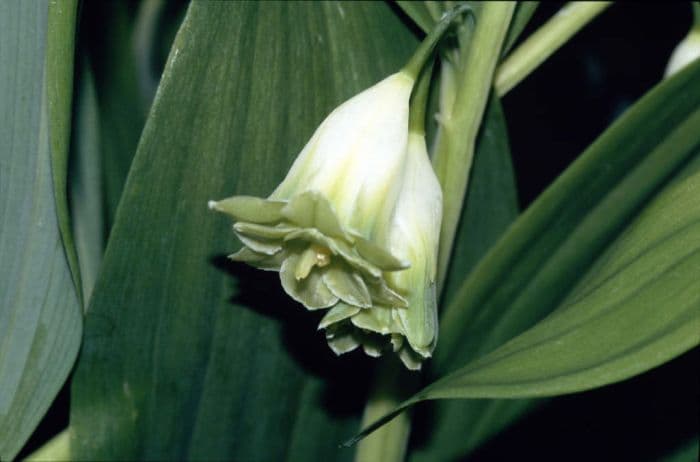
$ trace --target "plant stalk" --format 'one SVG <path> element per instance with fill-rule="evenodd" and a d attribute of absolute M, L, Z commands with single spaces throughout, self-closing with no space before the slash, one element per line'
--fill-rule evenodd
<path fill-rule="evenodd" d="M 484 2 L 476 21 L 476 25 L 471 39 L 456 72 L 454 93 L 441 96 L 441 100 L 450 102 L 448 107 L 441 107 L 441 112 L 439 117 L 440 129 L 434 146 L 433 165 L 443 190 L 443 216 L 438 263 L 438 294 L 442 290 L 448 267 L 454 239 L 460 217 L 472 164 L 476 139 L 493 83 L 493 78 L 496 67 L 515 7 L 515 2 Z"/>
<path fill-rule="evenodd" d="M 394 357 L 382 357 L 378 365 L 375 381 L 365 408 L 360 428 L 364 428 L 373 423 L 393 410 L 410 395 L 418 383 L 416 374 L 405 370 L 400 362 Z M 404 462 L 411 425 L 410 414 L 405 412 L 398 416 L 392 421 L 357 443 L 357 449 L 355 455 L 355 462 L 375 461 L 388 462 Z"/>
<path fill-rule="evenodd" d="M 595 2 L 571 2 L 566 5 L 547 22 L 531 35 L 515 50 L 505 59 L 498 69 L 495 80 L 496 91 L 499 96 L 503 96 L 520 82 L 587 24 L 608 8 L 613 3 L 606 1 L 597 1 Z"/>

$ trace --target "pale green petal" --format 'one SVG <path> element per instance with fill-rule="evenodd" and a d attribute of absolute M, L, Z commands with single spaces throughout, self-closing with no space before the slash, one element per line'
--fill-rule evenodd
<path fill-rule="evenodd" d="M 395 271 L 405 269 L 410 266 L 410 262 L 399 259 L 386 250 L 372 242 L 360 236 L 355 236 L 355 246 L 361 256 L 369 262 L 385 271 Z"/>
<path fill-rule="evenodd" d="M 374 282 L 370 282 L 367 286 L 372 300 L 374 304 L 382 305 L 390 307 L 401 308 L 408 307 L 408 301 L 399 294 L 390 288 L 383 279 Z"/>
<path fill-rule="evenodd" d="M 417 354 L 410 348 L 410 347 L 406 346 L 398 351 L 398 355 L 400 359 L 407 369 L 412 370 L 420 370 L 424 358 Z"/>
<path fill-rule="evenodd" d="M 243 222 L 238 222 L 234 224 L 234 229 L 237 233 L 252 237 L 271 239 L 283 240 L 287 234 L 297 229 L 298 228 L 282 225 L 272 226 Z"/>
<path fill-rule="evenodd" d="M 303 304 L 306 308 L 311 310 L 327 308 L 333 306 L 338 302 L 338 298 L 327 288 L 322 279 L 323 269 L 317 269 L 311 272 L 305 279 L 297 280 L 295 276 L 296 268 L 299 262 L 300 255 L 296 253 L 292 253 L 283 261 L 280 271 L 280 277 L 281 283 L 286 293 L 295 300 Z"/>
<path fill-rule="evenodd" d="M 366 309 L 362 310 L 351 318 L 352 324 L 358 328 L 384 335 L 395 333 L 402 333 L 400 325 L 392 318 L 392 309 L 388 308 L 376 306 L 370 309 Z"/>
<path fill-rule="evenodd" d="M 249 237 L 240 233 L 236 233 L 237 236 L 245 246 L 249 247 L 249 248 L 257 253 L 260 253 L 268 255 L 273 255 L 277 253 L 282 250 L 282 246 L 280 241 L 276 240 L 261 239 L 257 238 Z"/>
<path fill-rule="evenodd" d="M 386 341 L 379 336 L 373 335 L 363 335 L 362 342 L 362 346 L 363 350 L 367 355 L 375 358 L 380 357 L 386 348 Z"/>
<path fill-rule="evenodd" d="M 372 303 L 369 292 L 361 277 L 346 265 L 340 264 L 332 264 L 326 271 L 323 277 L 323 280 L 332 293 L 346 303 L 364 308 L 372 307 Z"/>
<path fill-rule="evenodd" d="M 339 325 L 335 324 L 326 329 L 326 336 L 327 342 L 332 351 L 337 355 L 340 355 L 355 350 L 360 344 L 355 331 L 347 326 Z"/>
<path fill-rule="evenodd" d="M 251 196 L 234 196 L 220 201 L 209 201 L 209 208 L 232 216 L 235 220 L 256 223 L 272 223 L 279 222 L 282 218 L 281 210 L 286 204 L 285 202 L 269 200 Z"/>
<path fill-rule="evenodd" d="M 332 325 L 340 322 L 354 315 L 360 311 L 361 307 L 345 304 L 347 303 L 339 302 L 328 311 L 319 324 L 319 329 L 324 329 Z"/>
<path fill-rule="evenodd" d="M 298 226 L 306 228 L 315 228 L 325 235 L 334 238 L 349 239 L 343 230 L 331 205 L 325 197 L 316 191 L 307 191 L 303 193 L 293 197 L 285 207 L 281 211 L 283 216 Z"/>
<path fill-rule="evenodd" d="M 428 278 L 420 278 L 420 280 L 415 282 L 416 288 L 411 294 L 409 298 L 409 305 L 408 309 L 395 310 L 400 321 L 408 341 L 412 348 L 420 353 L 424 356 L 429 356 L 437 340 L 437 308 L 435 288 L 435 282 L 426 280 Z M 418 285 L 419 281 L 422 285 Z"/>
<path fill-rule="evenodd" d="M 404 338 L 402 335 L 398 334 L 392 334 L 391 337 L 391 344 L 394 352 L 398 352 L 402 347 L 404 343 Z"/>
<path fill-rule="evenodd" d="M 279 271 L 282 263 L 285 257 L 285 252 L 281 251 L 274 255 L 269 255 L 257 253 L 247 247 L 244 246 L 237 252 L 227 257 L 235 261 L 244 262 L 259 269 L 269 271 Z"/>
<path fill-rule="evenodd" d="M 303 251 L 297 262 L 295 270 L 294 275 L 297 280 L 305 279 L 310 273 L 313 268 L 316 264 L 317 260 L 316 253 L 310 245 L 308 248 Z"/>

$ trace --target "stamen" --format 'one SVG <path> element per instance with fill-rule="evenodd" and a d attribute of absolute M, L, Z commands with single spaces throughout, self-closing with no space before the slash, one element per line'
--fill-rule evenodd
<path fill-rule="evenodd" d="M 314 244 L 311 247 L 316 254 L 316 265 L 319 267 L 324 267 L 330 264 L 331 258 L 331 252 L 328 248 Z"/>

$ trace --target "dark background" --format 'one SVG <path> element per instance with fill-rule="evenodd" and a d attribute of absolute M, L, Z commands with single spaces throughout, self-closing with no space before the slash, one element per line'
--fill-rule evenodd
<path fill-rule="evenodd" d="M 503 103 L 508 125 L 521 207 L 526 208 L 617 116 L 661 79 L 671 51 L 687 32 L 691 23 L 690 3 L 643 3 L 623 2 L 613 6 L 571 40 L 505 97 Z M 621 383 L 584 393 L 552 399 L 494 438 L 465 461 L 495 461 L 521 459 L 544 460 L 622 460 L 643 461 L 660 460 L 671 450 L 698 435 L 700 404 L 700 349 L 696 349 L 652 371 Z M 120 1 L 125 5 L 122 9 L 132 20 L 139 3 L 113 0 L 81 3 L 79 42 L 87 44 L 77 51 L 77 61 L 88 54 L 98 77 L 106 64 L 101 61 L 100 50 L 105 39 L 104 19 L 114 11 L 114 2 Z M 25 457 L 68 424 L 69 388 L 67 384 L 19 458 Z M 179 0 L 168 4 L 162 25 L 163 47 L 153 58 L 153 66 L 158 76 L 166 59 L 170 42 L 187 3 Z M 522 36 L 527 35 L 545 22 L 564 3 L 543 1 Z"/>

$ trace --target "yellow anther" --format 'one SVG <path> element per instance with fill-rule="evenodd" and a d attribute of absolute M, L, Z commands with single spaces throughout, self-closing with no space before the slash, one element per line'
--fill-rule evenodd
<path fill-rule="evenodd" d="M 331 258 L 331 252 L 328 248 L 314 244 L 313 243 L 312 248 L 316 255 L 316 265 L 319 267 L 324 267 L 330 264 Z"/>

